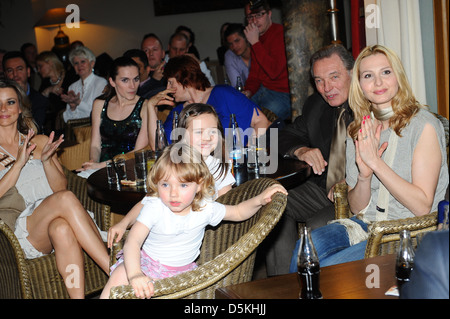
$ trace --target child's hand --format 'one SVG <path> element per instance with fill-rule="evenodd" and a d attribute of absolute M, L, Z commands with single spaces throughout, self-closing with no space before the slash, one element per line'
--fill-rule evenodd
<path fill-rule="evenodd" d="M 143 274 L 139 274 L 129 278 L 129 282 L 132 286 L 134 290 L 135 296 L 142 299 L 146 298 L 149 299 L 153 296 L 154 292 L 153 282 L 154 282 L 152 278 L 148 277 Z"/>
<path fill-rule="evenodd" d="M 109 228 L 108 232 L 107 241 L 107 245 L 109 249 L 110 248 L 114 245 L 112 244 L 115 243 L 119 242 L 122 238 L 127 229 L 127 225 L 122 225 L 121 221 L 115 225 Z"/>
<path fill-rule="evenodd" d="M 288 195 L 288 193 L 286 189 L 281 185 L 280 184 L 276 184 L 267 188 L 264 192 L 259 195 L 260 197 L 260 202 L 262 206 L 263 206 L 269 203 L 272 199 L 272 195 L 276 193 L 276 192 L 280 192 L 286 195 Z"/>

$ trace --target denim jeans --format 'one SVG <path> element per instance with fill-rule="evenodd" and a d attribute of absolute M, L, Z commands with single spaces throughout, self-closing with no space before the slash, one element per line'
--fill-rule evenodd
<path fill-rule="evenodd" d="M 311 236 L 319 258 L 320 266 L 322 267 L 363 259 L 364 257 L 365 249 L 367 241 L 363 241 L 350 247 L 349 239 L 345 227 L 338 223 L 333 223 L 316 229 L 311 232 Z M 298 239 L 291 260 L 290 273 L 297 272 L 297 258 L 300 242 Z M 353 216 L 351 219 L 359 224 L 367 232 L 367 224 Z"/>
<path fill-rule="evenodd" d="M 261 85 L 257 92 L 250 99 L 256 104 L 261 107 L 267 108 L 276 114 L 280 118 L 283 120 L 291 118 L 291 109 L 290 94 L 288 93 L 274 91 L 268 89 Z"/>

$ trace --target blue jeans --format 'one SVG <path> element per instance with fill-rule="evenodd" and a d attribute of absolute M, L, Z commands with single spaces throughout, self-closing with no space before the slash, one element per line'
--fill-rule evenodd
<path fill-rule="evenodd" d="M 333 223 L 316 229 L 311 232 L 311 236 L 319 258 L 320 266 L 322 267 L 363 259 L 364 257 L 367 241 L 363 241 L 350 247 L 349 239 L 345 227 L 338 223 Z M 300 242 L 298 239 L 291 260 L 290 273 L 297 272 L 297 259 Z M 367 224 L 353 216 L 351 219 L 359 224 L 367 232 Z"/>
<path fill-rule="evenodd" d="M 250 98 L 256 104 L 261 107 L 267 108 L 276 114 L 280 118 L 283 120 L 291 118 L 291 109 L 290 94 L 288 93 L 274 91 L 268 89 L 261 85 L 257 92 Z"/>

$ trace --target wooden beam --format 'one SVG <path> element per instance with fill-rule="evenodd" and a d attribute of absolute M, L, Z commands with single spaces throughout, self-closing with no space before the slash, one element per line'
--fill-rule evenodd
<path fill-rule="evenodd" d="M 433 0 L 434 14 L 435 43 L 436 65 L 436 76 L 437 90 L 438 112 L 441 115 L 449 119 L 449 20 L 448 22 L 449 14 L 449 7 L 448 0 Z"/>

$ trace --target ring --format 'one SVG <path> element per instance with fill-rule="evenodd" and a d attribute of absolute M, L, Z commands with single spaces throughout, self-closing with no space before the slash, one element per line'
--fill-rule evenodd
<path fill-rule="evenodd" d="M 363 140 L 365 140 L 369 137 L 367 136 L 365 136 L 364 135 Z"/>

